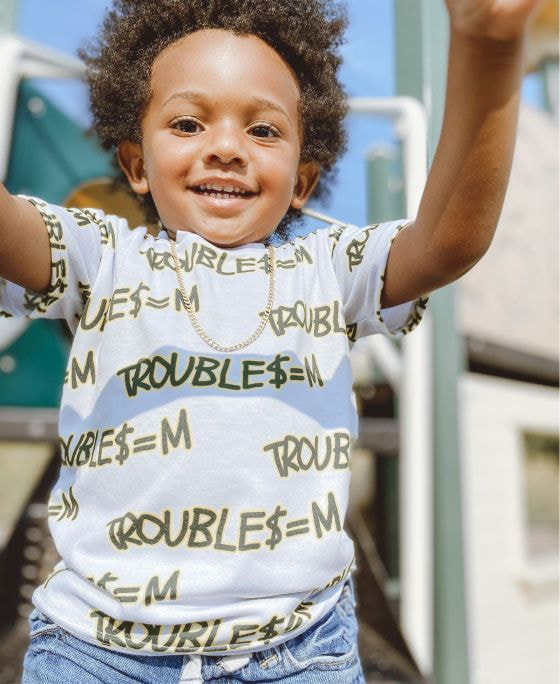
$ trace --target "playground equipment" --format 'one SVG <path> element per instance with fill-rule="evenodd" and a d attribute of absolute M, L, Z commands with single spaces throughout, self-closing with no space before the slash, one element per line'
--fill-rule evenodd
<path fill-rule="evenodd" d="M 466 366 L 466 349 L 454 323 L 454 287 L 436 293 L 424 324 L 399 348 L 380 336 L 366 341 L 378 367 L 398 398 L 400 470 L 400 621 L 396 621 L 387 605 L 371 535 L 356 511 L 349 511 L 349 523 L 356 543 L 363 572 L 358 584 L 363 600 L 362 612 L 369 617 L 366 646 L 410 681 L 421 678 L 415 663 L 424 676 L 446 684 L 467 684 L 471 676 L 464 583 L 461 482 L 456 380 Z M 54 202 L 76 206 L 106 206 L 112 171 L 109 157 L 83 136 L 83 132 L 25 80 L 33 76 L 80 77 L 83 68 L 76 60 L 7 35 L 0 41 L 0 56 L 12 75 L 1 83 L 0 146 L 5 181 L 11 191 L 40 195 Z M 402 139 L 407 215 L 414 216 L 424 183 L 427 157 L 432 155 L 441 122 L 446 51 L 446 21 L 442 3 L 396 0 L 396 12 L 398 92 L 409 97 L 386 100 L 351 100 L 351 111 L 361 115 L 387 116 L 395 121 L 397 138 Z M 70 340 L 58 321 L 14 321 L 0 318 L 0 407 L 0 433 L 6 439 L 56 441 L 56 410 Z M 23 516 L 12 538 L 12 550 L 30 545 L 29 530 L 47 531 L 41 520 L 41 510 L 57 456 L 54 448 L 52 466 L 30 497 L 27 517 Z M 377 423 L 360 422 L 361 440 L 379 454 L 384 452 Z M 551 46 L 534 60 L 547 84 L 557 68 L 557 54 Z M 535 35 L 547 35 L 558 18 L 557 4 L 550 2 L 536 24 Z M 13 578 L 0 583 L 15 594 L 1 603 L 4 611 L 17 609 Z M 433 359 L 433 378 L 430 374 L 430 355 Z M 42 356 L 29 352 L 40 347 Z M 333 220 L 310 211 L 317 218 Z M 436 573 L 430 573 L 433 559 Z M 55 143 L 64 138 L 64 147 Z"/>

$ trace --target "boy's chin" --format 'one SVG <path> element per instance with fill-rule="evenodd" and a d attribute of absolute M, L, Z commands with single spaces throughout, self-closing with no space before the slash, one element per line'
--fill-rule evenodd
<path fill-rule="evenodd" d="M 197 227 L 179 228 L 178 231 L 187 232 L 195 234 L 219 248 L 232 248 L 241 246 L 245 244 L 258 243 L 262 243 L 267 236 L 263 237 L 240 233 L 238 229 L 226 230 L 213 230 L 207 225 L 198 229 Z"/>

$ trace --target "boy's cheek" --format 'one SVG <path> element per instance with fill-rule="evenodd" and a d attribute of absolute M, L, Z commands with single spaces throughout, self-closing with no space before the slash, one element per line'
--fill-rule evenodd
<path fill-rule="evenodd" d="M 173 177 L 183 178 L 185 174 L 192 166 L 192 159 L 187 158 L 180 146 L 168 146 L 161 145 L 158 149 L 158 155 L 147 154 L 145 158 L 145 167 L 148 175 L 168 178 Z"/>

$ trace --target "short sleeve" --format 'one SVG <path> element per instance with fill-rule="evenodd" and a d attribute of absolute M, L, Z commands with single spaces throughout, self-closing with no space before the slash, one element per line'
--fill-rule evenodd
<path fill-rule="evenodd" d="M 24 197 L 36 207 L 41 214 L 48 233 L 51 252 L 51 277 L 48 289 L 42 293 L 37 293 L 0 278 L 0 317 L 55 318 L 64 318 L 74 333 L 98 273 L 103 251 L 106 247 L 114 248 L 115 238 L 114 226 L 102 211 L 90 209 L 70 209 L 48 204 L 36 198 Z"/>
<path fill-rule="evenodd" d="M 387 262 L 391 246 L 398 232 L 411 221 L 403 220 L 372 225 L 361 228 L 349 225 L 331 227 L 328 233 L 332 262 L 340 289 L 347 328 L 353 332 L 353 340 L 379 333 L 392 336 L 402 336 L 411 332 L 421 321 L 429 300 L 428 296 L 385 309 L 381 309 L 381 298 Z"/>

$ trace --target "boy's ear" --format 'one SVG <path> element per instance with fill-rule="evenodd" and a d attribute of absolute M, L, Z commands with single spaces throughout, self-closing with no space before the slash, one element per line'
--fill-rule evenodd
<path fill-rule="evenodd" d="M 141 145 L 130 141 L 126 141 L 118 145 L 117 150 L 117 154 L 119 165 L 127 177 L 131 187 L 137 194 L 147 194 L 149 191 L 149 184 L 145 172 L 144 163 Z"/>
<path fill-rule="evenodd" d="M 298 173 L 294 189 L 291 205 L 294 209 L 299 209 L 303 208 L 319 182 L 320 176 L 320 168 L 316 163 L 310 162 L 301 162 L 299 166 Z"/>

